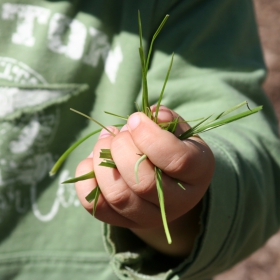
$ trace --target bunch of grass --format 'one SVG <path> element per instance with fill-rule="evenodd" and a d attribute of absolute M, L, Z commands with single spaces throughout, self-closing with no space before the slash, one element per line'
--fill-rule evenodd
<path fill-rule="evenodd" d="M 138 11 L 138 20 L 140 44 L 139 52 L 142 70 L 142 107 L 141 111 L 147 115 L 151 120 L 158 124 L 162 128 L 173 134 L 180 120 L 177 118 L 168 123 L 158 123 L 158 114 L 162 99 L 169 76 L 172 67 L 174 54 L 172 54 L 170 63 L 161 91 L 156 107 L 155 113 L 153 115 L 150 109 L 147 78 L 148 70 L 154 42 L 163 27 L 169 16 L 166 15 L 153 36 L 148 52 L 147 57 L 145 57 L 143 46 L 142 28 L 140 14 Z M 262 105 L 253 109 L 249 108 L 248 103 L 245 101 L 216 115 L 212 115 L 199 119 L 195 125 L 177 137 L 181 140 L 184 140 L 195 135 L 208 131 L 256 113 L 262 109 Z M 171 245 L 172 241 L 168 226 L 166 215 L 164 200 L 164 195 L 162 179 L 162 170 L 155 165 L 155 175 L 156 187 L 158 194 L 160 209 L 163 225 L 168 243 Z M 90 137 L 98 133 L 103 129 L 105 129 L 114 136 L 116 136 L 98 121 L 78 111 L 71 109 L 72 111 L 81 115 L 98 124 L 101 128 L 101 129 L 94 131 L 78 141 L 65 151 L 55 164 L 50 172 L 50 175 L 54 175 L 71 152 L 77 147 Z M 102 149 L 100 152 L 100 156 L 103 160 L 100 165 L 111 168 L 117 168 L 109 149 Z M 95 213 L 98 200 L 101 193 L 101 187 L 97 186 L 87 195 L 86 200 L 90 202 L 94 201 L 93 208 L 93 216 Z M 81 176 L 64 181 L 63 184 L 69 183 L 73 183 L 84 180 L 95 178 L 95 172 L 93 170 L 88 173 Z M 140 163 L 148 158 L 143 154 L 135 164 L 135 174 L 136 182 L 139 183 L 138 174 L 138 170 Z M 247 105 L 247 110 L 243 112 L 229 116 L 228 115 L 241 107 Z M 110 112 L 104 112 L 108 114 L 127 121 L 127 117 L 120 116 Z M 178 185 L 183 189 L 185 188 L 178 182 Z M 116 124 L 117 127 L 123 126 L 123 124 Z"/>

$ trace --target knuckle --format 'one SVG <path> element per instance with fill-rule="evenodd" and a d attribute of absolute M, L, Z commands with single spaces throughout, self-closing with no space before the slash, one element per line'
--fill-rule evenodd
<path fill-rule="evenodd" d="M 136 143 L 140 150 L 141 150 L 146 153 L 150 153 L 150 151 L 154 149 L 154 148 L 158 146 L 156 146 L 154 141 L 152 141 L 150 140 L 155 138 L 149 133 L 147 132 L 140 134 L 140 137 L 137 137 L 135 140 Z"/>
<path fill-rule="evenodd" d="M 177 174 L 183 172 L 183 171 L 188 169 L 188 157 L 186 153 L 176 153 L 171 156 L 169 160 L 165 161 L 168 163 L 163 167 L 163 170 L 167 173 Z"/>
<path fill-rule="evenodd" d="M 131 195 L 128 189 L 126 189 L 122 191 L 118 190 L 118 188 L 115 188 L 115 190 L 108 193 L 105 196 L 106 201 L 112 206 L 117 209 L 122 210 L 129 206 L 128 205 L 130 200 L 130 195 Z M 112 187 L 114 187 L 113 185 Z"/>
<path fill-rule="evenodd" d="M 131 187 L 135 193 L 140 196 L 146 196 L 150 194 L 154 190 L 155 186 L 155 182 L 154 173 L 152 176 L 149 174 L 144 174 L 140 176 L 139 177 L 139 183 L 135 182 L 133 183 Z"/>

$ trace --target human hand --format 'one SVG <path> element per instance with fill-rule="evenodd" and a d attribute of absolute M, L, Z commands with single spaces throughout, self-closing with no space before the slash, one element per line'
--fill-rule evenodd
<path fill-rule="evenodd" d="M 113 136 L 105 130 L 102 131 L 93 151 L 93 155 L 82 161 L 77 168 L 76 177 L 88 172 L 94 169 L 96 178 L 76 183 L 77 194 L 83 206 L 92 213 L 93 204 L 86 201 L 85 197 L 98 184 L 102 193 L 99 197 L 96 210 L 95 217 L 104 222 L 117 226 L 129 228 L 137 235 L 149 244 L 164 253 L 183 256 L 189 253 L 199 229 L 199 216 L 201 208 L 200 202 L 210 184 L 214 169 L 214 157 L 209 147 L 199 136 L 191 137 L 183 141 L 176 137 L 191 127 L 185 122 L 179 123 L 174 135 L 162 129 L 142 113 L 135 113 L 130 116 L 127 123 L 120 131 L 114 127 L 108 127 L 117 136 Z M 166 213 L 170 231 L 173 238 L 173 245 L 168 245 L 165 238 L 159 206 L 159 201 L 155 183 L 154 165 L 162 169 Z M 101 149 L 110 149 L 113 159 L 118 169 L 107 168 L 99 165 L 102 160 L 99 155 Z M 176 118 L 177 114 L 165 107 L 161 107 L 158 116 L 159 122 L 169 122 Z M 145 154 L 149 158 L 140 164 L 139 171 L 139 183 L 136 183 L 134 168 L 136 162 L 139 158 L 139 154 Z M 185 191 L 177 185 L 178 181 L 184 186 Z M 156 107 L 152 107 L 152 112 Z"/>

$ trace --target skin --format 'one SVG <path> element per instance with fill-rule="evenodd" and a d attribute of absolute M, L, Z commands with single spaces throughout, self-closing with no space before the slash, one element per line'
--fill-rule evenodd
<path fill-rule="evenodd" d="M 201 211 L 201 201 L 211 181 L 213 175 L 215 162 L 213 154 L 205 142 L 198 136 L 182 141 L 169 132 L 163 130 L 143 113 L 134 113 L 129 118 L 127 123 L 120 131 L 114 127 L 108 127 L 116 136 L 112 136 L 107 130 L 102 131 L 91 155 L 79 164 L 76 171 L 76 177 L 95 169 L 96 178 L 76 183 L 76 190 L 81 203 L 88 212 L 92 213 L 93 203 L 88 203 L 84 198 L 98 183 L 102 193 L 98 201 L 95 217 L 100 220 L 115 226 L 128 228 L 140 238 L 160 252 L 174 257 L 186 257 L 191 251 L 199 230 L 199 218 Z M 155 184 L 154 165 L 162 169 L 166 212 L 170 231 L 173 241 L 171 245 L 167 243 L 162 223 L 157 192 Z M 103 160 L 98 157 L 101 149 L 111 149 L 113 159 L 119 169 L 106 168 L 98 165 Z M 171 121 L 179 115 L 165 107 L 161 107 L 158 118 L 159 122 L 166 122 Z M 146 154 L 149 158 L 141 163 L 139 169 L 139 184 L 136 183 L 134 169 L 135 162 L 139 159 L 139 154 Z M 178 135 L 190 128 L 186 122 L 180 122 L 174 135 Z M 187 190 L 182 190 L 177 184 L 178 180 Z M 155 111 L 155 107 L 151 107 L 151 111 Z"/>

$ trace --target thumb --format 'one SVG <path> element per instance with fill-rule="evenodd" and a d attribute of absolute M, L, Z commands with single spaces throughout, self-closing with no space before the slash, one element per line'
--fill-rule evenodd
<path fill-rule="evenodd" d="M 155 123 L 142 113 L 133 113 L 128 120 L 128 129 L 135 144 L 138 149 L 149 158 L 150 161 L 168 175 L 170 176 L 191 184 L 196 184 L 197 180 L 201 181 L 201 175 L 203 173 L 207 182 L 212 175 L 209 166 L 213 165 L 212 152 L 203 140 L 198 137 L 192 137 L 184 141 L 179 140 L 174 134 L 160 128 L 158 124 Z M 166 113 L 170 112 L 176 114 L 167 108 Z"/>

